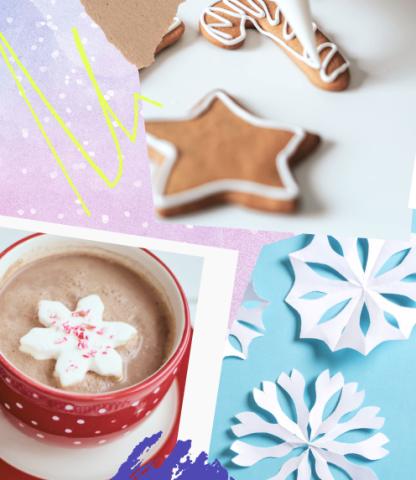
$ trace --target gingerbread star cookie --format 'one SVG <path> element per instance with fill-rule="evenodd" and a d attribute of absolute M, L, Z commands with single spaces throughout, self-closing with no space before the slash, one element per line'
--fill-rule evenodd
<path fill-rule="evenodd" d="M 200 29 L 204 37 L 217 46 L 227 49 L 236 49 L 242 46 L 246 38 L 248 28 L 254 28 L 261 34 L 271 39 L 286 52 L 289 56 L 308 77 L 313 84 L 325 90 L 336 91 L 346 90 L 350 82 L 349 63 L 341 54 L 337 46 L 314 24 L 317 48 L 320 58 L 320 65 L 313 62 L 308 56 L 282 12 L 276 0 L 217 0 L 204 10 L 200 22 Z"/>
<path fill-rule="evenodd" d="M 167 32 L 155 52 L 157 54 L 169 47 L 178 42 L 183 35 L 185 31 L 185 26 L 184 22 L 177 17 L 175 17 Z"/>
<path fill-rule="evenodd" d="M 299 194 L 299 188 L 290 171 L 291 164 L 303 158 L 313 151 L 319 142 L 319 137 L 306 132 L 301 128 L 284 126 L 256 117 L 243 108 L 224 92 L 216 91 L 206 96 L 186 117 L 179 119 L 146 121 L 149 156 L 153 165 L 152 173 L 155 207 L 161 216 L 179 215 L 220 203 L 234 203 L 261 210 L 275 212 L 291 212 L 295 209 Z"/>

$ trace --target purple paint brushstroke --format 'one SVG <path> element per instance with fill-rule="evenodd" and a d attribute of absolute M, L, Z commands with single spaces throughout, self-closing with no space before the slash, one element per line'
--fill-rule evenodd
<path fill-rule="evenodd" d="M 133 451 L 127 460 L 120 468 L 113 480 L 170 480 L 174 478 L 178 480 L 209 480 L 213 479 L 222 480 L 233 480 L 217 460 L 210 464 L 206 453 L 202 453 L 193 461 L 190 456 L 191 441 L 179 441 L 167 459 L 159 466 L 151 465 L 142 465 L 140 459 L 144 454 L 160 440 L 162 433 L 159 433 L 143 440 Z"/>

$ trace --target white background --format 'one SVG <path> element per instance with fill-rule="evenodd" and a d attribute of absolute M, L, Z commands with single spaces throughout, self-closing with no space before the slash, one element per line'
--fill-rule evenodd
<path fill-rule="evenodd" d="M 177 116 L 183 114 L 208 92 L 221 87 L 238 99 L 257 115 L 284 123 L 293 123 L 320 134 L 324 141 L 318 151 L 294 170 L 301 188 L 303 202 L 298 214 L 291 216 L 273 215 L 253 212 L 237 207 L 227 207 L 178 219 L 190 223 L 298 232 L 305 231 L 393 238 L 408 238 L 410 230 L 410 212 L 407 207 L 413 159 L 416 152 L 416 123 L 414 114 L 416 103 L 416 1 L 409 0 L 311 0 L 315 17 L 322 28 L 341 48 L 352 64 L 352 85 L 346 92 L 336 93 L 323 92 L 312 85 L 282 51 L 269 40 L 251 31 L 245 46 L 237 51 L 225 51 L 212 45 L 198 34 L 198 17 L 210 0 L 189 0 L 180 7 L 179 14 L 186 24 L 187 33 L 180 43 L 160 55 L 156 63 L 141 74 L 143 93 L 165 104 L 159 116 Z"/>

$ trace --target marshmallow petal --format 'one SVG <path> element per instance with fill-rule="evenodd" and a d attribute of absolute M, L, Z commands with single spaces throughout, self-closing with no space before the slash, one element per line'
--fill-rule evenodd
<path fill-rule="evenodd" d="M 83 357 L 79 352 L 67 351 L 61 354 L 57 360 L 55 368 L 54 374 L 59 380 L 62 387 L 70 387 L 83 381 L 87 372 L 90 368 L 91 363 L 91 359 Z"/>
<path fill-rule="evenodd" d="M 100 352 L 95 356 L 91 366 L 91 370 L 98 374 L 102 376 L 111 376 L 119 378 L 122 378 L 123 374 L 123 362 L 122 358 L 119 353 L 115 350 L 111 349 L 107 349 Z"/>
<path fill-rule="evenodd" d="M 39 320 L 44 326 L 49 327 L 53 325 L 57 322 L 61 323 L 71 318 L 71 312 L 65 305 L 60 302 L 44 300 L 39 302 L 38 310 L 38 314 Z"/>
<path fill-rule="evenodd" d="M 88 312 L 88 315 L 84 319 L 88 324 L 92 325 L 97 326 L 101 325 L 103 321 L 104 305 L 101 299 L 98 295 L 94 294 L 83 298 L 78 302 L 75 314 L 76 312 Z"/>
<path fill-rule="evenodd" d="M 20 351 L 27 353 L 37 360 L 45 360 L 57 358 L 67 344 L 63 339 L 63 335 L 55 330 L 42 328 L 34 328 L 20 339 Z"/>
<path fill-rule="evenodd" d="M 125 345 L 133 338 L 138 334 L 137 330 L 131 325 L 127 323 L 123 322 L 105 322 L 105 336 L 111 343 L 114 348 Z"/>

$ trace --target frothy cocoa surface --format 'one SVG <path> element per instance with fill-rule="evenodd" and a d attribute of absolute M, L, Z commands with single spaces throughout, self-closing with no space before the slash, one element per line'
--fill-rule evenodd
<path fill-rule="evenodd" d="M 160 368 L 169 354 L 172 347 L 174 325 L 170 308 L 161 292 L 144 276 L 122 264 L 103 251 L 102 253 L 80 252 L 52 255 L 31 262 L 19 268 L 0 289 L 0 350 L 11 363 L 28 376 L 44 384 L 57 388 L 61 388 L 54 374 L 55 360 L 35 360 L 29 355 L 19 351 L 20 338 L 35 327 L 42 327 L 37 318 L 38 302 L 42 300 L 51 300 L 63 302 L 70 310 L 74 310 L 79 299 L 92 294 L 99 294 L 105 306 L 104 321 L 120 321 L 132 324 L 138 331 L 138 336 L 123 347 L 117 349 L 124 359 L 125 373 L 123 380 L 100 376 L 90 371 L 81 383 L 67 390 L 85 393 L 97 393 L 117 390 L 137 383 L 148 377 Z"/>

